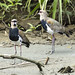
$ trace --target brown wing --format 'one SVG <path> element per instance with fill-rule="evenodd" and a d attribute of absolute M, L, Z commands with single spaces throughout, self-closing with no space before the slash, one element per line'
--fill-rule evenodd
<path fill-rule="evenodd" d="M 28 39 L 23 31 L 19 30 L 19 35 L 22 37 L 23 41 L 22 43 L 24 43 L 28 45 L 28 48 L 30 46 L 30 42 L 29 39 Z"/>
<path fill-rule="evenodd" d="M 67 32 L 64 26 L 63 26 L 57 21 L 53 19 L 48 17 L 47 19 L 47 23 L 51 24 L 50 27 L 53 31 L 54 29 L 54 32 L 57 32 L 66 34 L 67 37 L 69 37 L 68 33 L 69 34 L 68 30 Z"/>
<path fill-rule="evenodd" d="M 49 27 L 56 32 L 65 32 L 65 28 L 57 21 L 53 19 L 48 17 L 47 19 L 47 23 L 52 25 Z"/>

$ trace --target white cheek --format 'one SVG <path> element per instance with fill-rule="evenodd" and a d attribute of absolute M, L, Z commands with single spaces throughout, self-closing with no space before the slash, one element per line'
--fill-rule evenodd
<path fill-rule="evenodd" d="M 17 24 L 15 21 L 14 24 Z"/>

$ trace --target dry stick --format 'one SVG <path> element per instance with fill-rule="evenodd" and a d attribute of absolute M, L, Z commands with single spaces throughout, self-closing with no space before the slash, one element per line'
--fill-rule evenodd
<path fill-rule="evenodd" d="M 46 66 L 49 60 L 49 57 L 48 56 L 45 62 L 45 64 Z"/>
<path fill-rule="evenodd" d="M 11 55 L 3 54 L 5 55 L 0 55 L 0 57 L 2 57 L 6 59 L 14 59 L 15 58 L 23 60 L 29 62 L 36 64 L 40 71 L 42 71 L 41 65 L 43 68 L 44 66 L 43 65 L 38 62 L 37 62 L 33 60 L 28 59 L 20 56 Z"/>

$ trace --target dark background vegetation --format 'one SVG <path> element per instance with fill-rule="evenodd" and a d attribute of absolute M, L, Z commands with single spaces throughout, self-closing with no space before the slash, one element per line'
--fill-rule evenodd
<path fill-rule="evenodd" d="M 23 19 L 24 20 L 31 19 L 29 18 L 34 19 L 38 19 L 39 21 L 39 16 L 37 16 L 37 14 L 40 9 L 40 5 L 39 0 L 0 0 L 0 22 L 4 21 L 5 23 L 9 23 L 11 19 L 15 18 L 19 20 L 19 21 Z M 62 21 L 63 23 L 61 24 L 65 25 L 63 24 L 67 25 L 71 24 L 75 24 L 75 0 L 61 0 L 62 2 Z M 60 8 L 59 4 L 59 0 L 58 1 L 58 2 L 57 6 L 55 10 L 53 8 L 55 4 L 53 4 L 55 0 L 48 0 L 47 2 L 46 9 L 49 14 L 50 17 L 53 17 L 53 12 L 56 10 L 55 16 L 54 16 L 57 21 L 59 21 L 59 6 Z M 42 3 L 44 0 L 41 0 Z"/>

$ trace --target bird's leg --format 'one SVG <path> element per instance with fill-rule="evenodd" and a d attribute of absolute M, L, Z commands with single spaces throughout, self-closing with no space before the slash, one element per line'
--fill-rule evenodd
<path fill-rule="evenodd" d="M 22 52 L 21 45 L 20 46 L 20 56 L 22 56 Z"/>
<path fill-rule="evenodd" d="M 15 46 L 15 56 L 17 54 L 16 45 Z M 16 59 L 14 59 L 14 61 L 13 66 L 15 63 Z"/>
<path fill-rule="evenodd" d="M 22 56 L 22 48 L 20 44 L 20 56 Z M 20 63 L 22 63 L 22 60 L 20 60 Z"/>
<path fill-rule="evenodd" d="M 16 45 L 15 46 L 15 56 L 17 54 Z"/>
<path fill-rule="evenodd" d="M 53 33 L 52 38 L 52 50 L 47 53 L 47 54 L 51 54 L 54 53 L 55 49 L 55 38 Z"/>
<path fill-rule="evenodd" d="M 52 49 L 51 54 L 54 53 L 55 49 L 55 37 L 53 33 L 52 38 Z"/>

